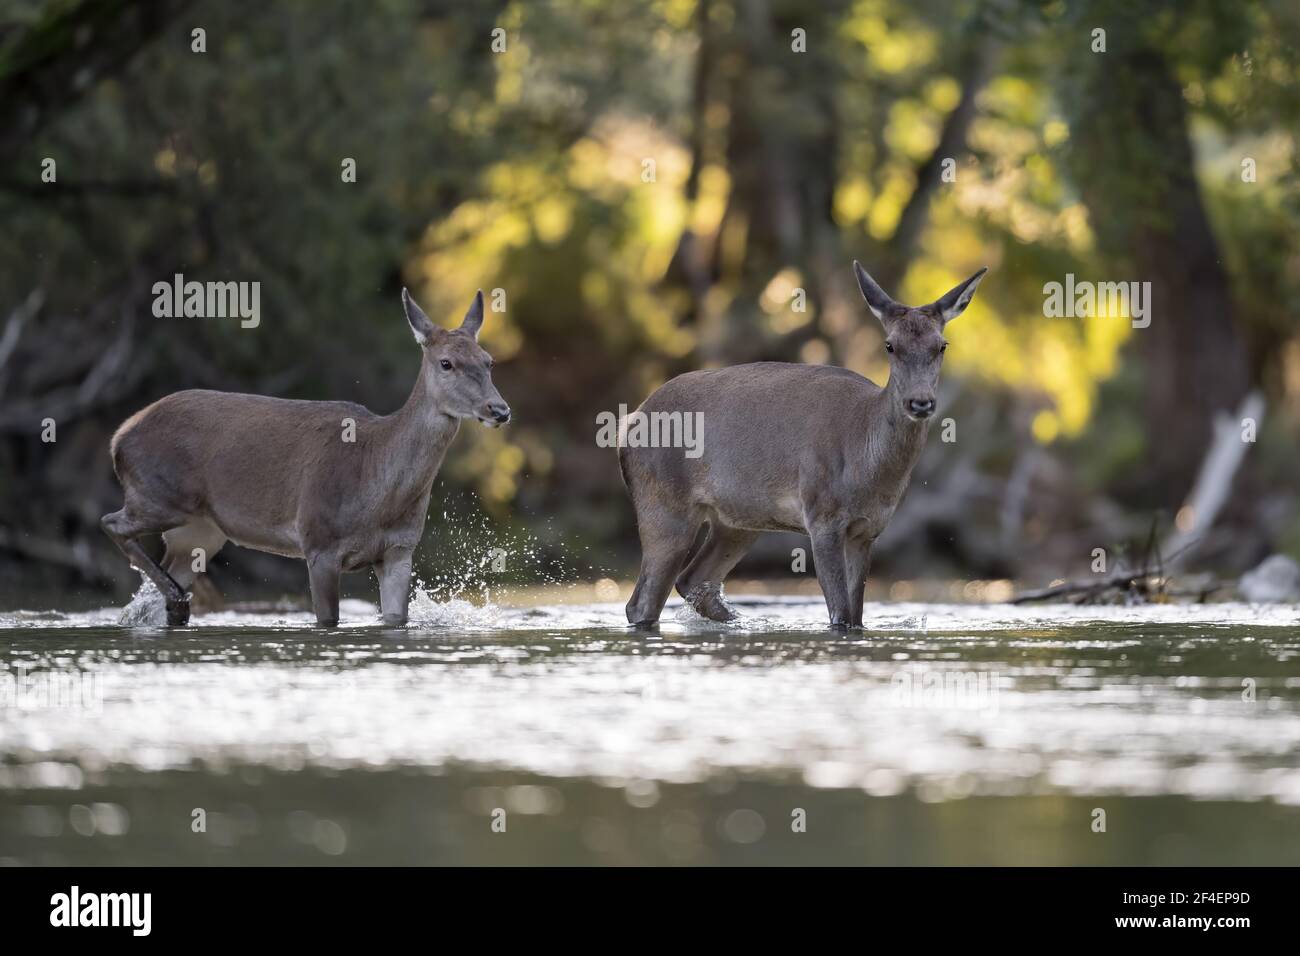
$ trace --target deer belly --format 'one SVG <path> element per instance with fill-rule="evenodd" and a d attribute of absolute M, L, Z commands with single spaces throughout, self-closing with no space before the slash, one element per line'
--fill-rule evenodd
<path fill-rule="evenodd" d="M 286 557 L 297 558 L 304 557 L 296 535 L 270 525 L 252 522 L 223 520 L 218 516 L 214 521 L 230 541 L 238 546 Z"/>
<path fill-rule="evenodd" d="M 714 505 L 714 509 L 722 523 L 731 527 L 764 531 L 804 531 L 803 506 L 796 496 L 781 496 L 770 500 L 755 499 L 720 502 Z"/>

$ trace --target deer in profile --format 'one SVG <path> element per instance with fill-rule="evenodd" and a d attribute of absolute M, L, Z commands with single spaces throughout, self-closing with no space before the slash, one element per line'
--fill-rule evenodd
<path fill-rule="evenodd" d="M 102 526 L 134 566 L 146 574 L 165 596 L 168 625 L 184 625 L 190 617 L 186 588 L 192 583 L 196 556 L 208 562 L 228 540 L 259 551 L 306 560 L 313 608 L 319 626 L 338 623 L 340 574 L 373 568 L 379 581 L 382 618 L 388 626 L 406 623 L 412 555 L 422 535 L 433 482 L 462 419 L 476 419 L 492 428 L 508 423 L 512 413 L 492 382 L 493 359 L 476 343 L 485 312 L 480 290 L 458 329 L 436 327 L 404 288 L 402 297 L 407 320 L 422 353 L 419 375 L 406 403 L 391 415 L 376 415 L 357 403 L 333 401 L 304 401 L 204 390 L 187 390 L 163 398 L 127 419 L 110 440 L 112 463 L 125 492 L 124 508 L 103 517 Z M 166 545 L 161 563 L 153 561 L 139 539 L 160 532 Z"/>
<path fill-rule="evenodd" d="M 626 609 L 629 622 L 639 627 L 654 626 L 673 587 L 700 615 L 722 622 L 736 615 L 723 596 L 723 581 L 763 531 L 801 532 L 809 535 L 818 582 L 824 595 L 832 629 L 861 628 L 865 586 L 873 543 L 886 527 L 903 494 L 926 439 L 946 344 L 943 328 L 966 308 L 987 269 L 982 269 L 931 304 L 913 308 L 894 301 L 855 260 L 856 280 L 870 310 L 883 325 L 891 375 L 884 389 L 851 370 L 829 366 L 765 362 L 685 373 L 660 386 L 640 407 L 640 413 L 702 413 L 703 449 L 693 458 L 672 447 L 619 447 L 620 468 L 634 505 L 642 550 L 640 575 Z M 691 553 L 701 527 L 708 529 L 702 544 Z"/>

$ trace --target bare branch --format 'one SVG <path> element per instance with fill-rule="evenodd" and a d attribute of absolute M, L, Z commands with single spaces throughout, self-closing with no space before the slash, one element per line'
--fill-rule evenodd
<path fill-rule="evenodd" d="M 37 314 L 45 300 L 44 290 L 37 286 L 24 301 L 11 312 L 3 332 L 0 336 L 0 394 L 3 394 L 5 382 L 5 368 L 16 349 L 24 326 Z"/>

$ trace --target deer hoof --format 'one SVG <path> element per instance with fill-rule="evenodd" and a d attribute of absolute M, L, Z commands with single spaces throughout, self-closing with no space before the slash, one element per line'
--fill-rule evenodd
<path fill-rule="evenodd" d="M 731 605 L 723 597 L 720 586 L 706 583 L 698 586 L 687 594 L 685 598 L 695 611 L 704 617 L 716 622 L 726 623 L 737 619 L 739 615 Z"/>
<path fill-rule="evenodd" d="M 166 609 L 167 625 L 172 626 L 184 626 L 188 624 L 190 617 L 190 603 L 188 599 L 184 598 L 177 600 L 166 600 Z"/>

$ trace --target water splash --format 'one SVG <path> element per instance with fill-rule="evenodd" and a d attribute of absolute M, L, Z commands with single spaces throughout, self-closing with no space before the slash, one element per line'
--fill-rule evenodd
<path fill-rule="evenodd" d="M 753 631 L 766 629 L 771 623 L 769 618 L 753 613 L 753 609 L 740 606 L 728 601 L 727 605 L 736 616 L 726 621 L 718 621 L 701 615 L 691 604 L 684 602 L 678 605 L 674 599 L 667 604 L 661 616 L 661 620 L 666 620 L 689 629 L 693 632 L 724 631 L 747 633 Z"/>
<path fill-rule="evenodd" d="M 463 599 L 437 600 L 429 590 L 421 587 L 418 582 L 408 609 L 408 627 L 421 628 L 444 628 L 462 631 L 488 631 L 503 627 L 506 612 L 501 608 L 492 604 L 477 605 Z"/>
<path fill-rule="evenodd" d="M 460 499 L 458 508 L 443 509 L 440 522 L 430 527 L 416 564 L 434 568 L 425 575 L 417 574 L 407 615 L 411 626 L 485 630 L 501 627 L 508 612 L 497 603 L 504 595 L 518 589 L 542 586 L 576 586 L 591 575 L 558 558 L 530 531 L 502 525 L 478 507 L 476 499 Z"/>
<path fill-rule="evenodd" d="M 141 585 L 120 615 L 117 623 L 124 627 L 154 627 L 165 626 L 167 622 L 165 598 L 153 582 L 141 571 Z"/>
<path fill-rule="evenodd" d="M 439 523 L 430 525 L 416 563 L 436 569 L 419 579 L 419 585 L 436 600 L 446 601 L 460 596 L 471 595 L 488 602 L 493 591 L 501 591 L 513 585 L 555 585 L 576 582 L 579 571 L 549 551 L 535 535 L 526 530 L 502 525 L 472 504 L 455 510 L 444 509 Z"/>

